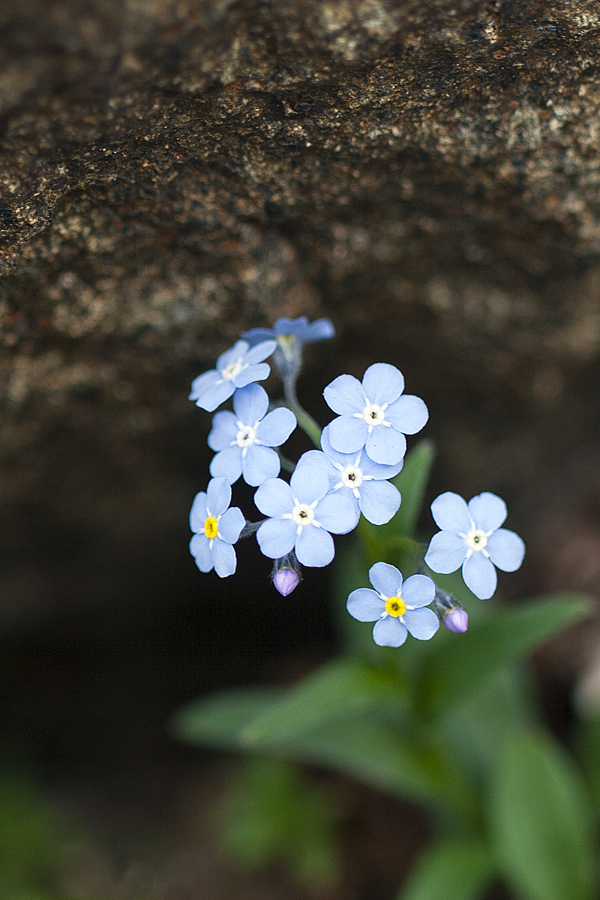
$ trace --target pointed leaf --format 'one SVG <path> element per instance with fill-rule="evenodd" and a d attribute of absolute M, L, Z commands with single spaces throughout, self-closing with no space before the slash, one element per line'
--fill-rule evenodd
<path fill-rule="evenodd" d="M 248 688 L 223 691 L 191 703 L 176 712 L 171 720 L 169 729 L 175 738 L 190 744 L 228 750 L 239 749 L 244 746 L 244 733 L 246 728 L 280 698 L 282 692 L 276 689 Z"/>
<path fill-rule="evenodd" d="M 456 900 L 478 900 L 489 886 L 494 877 L 494 862 L 489 849 L 480 839 L 453 840 L 443 839 L 433 844 L 423 853 L 403 890 L 399 894 L 397 900 Z"/>

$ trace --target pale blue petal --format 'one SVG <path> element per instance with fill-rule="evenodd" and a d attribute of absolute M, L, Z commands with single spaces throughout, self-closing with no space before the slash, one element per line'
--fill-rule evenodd
<path fill-rule="evenodd" d="M 277 342 L 274 340 L 267 340 L 249 349 L 245 356 L 244 361 L 249 367 L 253 367 L 258 363 L 260 363 L 273 353 L 277 347 Z"/>
<path fill-rule="evenodd" d="M 363 473 L 363 475 L 367 475 L 376 480 L 383 480 L 395 477 L 403 469 L 404 458 L 394 465 L 386 465 L 377 463 L 370 459 L 365 450 L 362 454 L 359 463 L 359 467 Z"/>
<path fill-rule="evenodd" d="M 379 619 L 385 610 L 385 603 L 374 590 L 366 588 L 361 588 L 351 592 L 347 600 L 347 610 L 357 620 L 363 622 L 372 622 Z"/>
<path fill-rule="evenodd" d="M 371 433 L 367 438 L 365 447 L 367 455 L 375 462 L 387 465 L 394 465 L 401 462 L 406 452 L 406 440 L 403 434 L 391 427 L 387 428 L 382 424 L 373 428 Z"/>
<path fill-rule="evenodd" d="M 474 497 L 469 501 L 468 506 L 470 514 L 478 528 L 486 532 L 493 531 L 499 528 L 503 523 L 507 516 L 507 510 L 505 502 L 495 494 L 488 492 L 484 492 Z"/>
<path fill-rule="evenodd" d="M 254 502 L 258 509 L 265 515 L 278 517 L 291 512 L 294 506 L 294 502 L 292 492 L 290 486 L 285 482 L 278 478 L 271 478 L 262 483 L 254 495 Z"/>
<path fill-rule="evenodd" d="M 233 398 L 233 405 L 235 413 L 234 418 L 246 425 L 254 426 L 256 422 L 261 420 L 265 415 L 267 411 L 269 403 L 269 398 L 267 392 L 259 385 L 252 383 L 235 391 Z"/>
<path fill-rule="evenodd" d="M 215 571 L 219 577 L 223 578 L 232 575 L 236 570 L 237 561 L 235 552 L 231 543 L 216 539 L 213 543 L 212 553 Z"/>
<path fill-rule="evenodd" d="M 379 620 L 375 625 L 373 629 L 373 638 L 376 644 L 380 646 L 399 647 L 404 643 L 407 637 L 407 629 L 398 618 L 389 616 Z"/>
<path fill-rule="evenodd" d="M 230 364 L 242 361 L 250 345 L 245 340 L 238 340 L 232 347 L 222 353 L 217 360 L 216 368 L 220 373 Z"/>
<path fill-rule="evenodd" d="M 356 503 L 344 492 L 338 491 L 326 495 L 318 504 L 315 509 L 315 516 L 318 522 L 326 529 L 336 534 L 345 534 L 351 531 L 357 526 L 359 519 L 359 513 Z"/>
<path fill-rule="evenodd" d="M 314 567 L 322 567 L 327 565 L 334 559 L 335 551 L 333 539 L 328 532 L 313 525 L 309 525 L 302 528 L 295 544 L 295 551 L 299 562 L 304 565 Z"/>
<path fill-rule="evenodd" d="M 294 497 L 301 503 L 306 503 L 310 504 L 317 500 L 321 500 L 326 495 L 329 490 L 329 478 L 320 466 L 313 465 L 301 459 L 302 464 L 297 466 L 291 477 L 290 486 Z"/>
<path fill-rule="evenodd" d="M 257 431 L 257 437 L 262 443 L 273 447 L 282 445 L 289 437 L 296 427 L 296 418 L 293 412 L 286 408 L 282 407 L 276 409 L 269 413 L 259 424 Z"/>
<path fill-rule="evenodd" d="M 515 533 L 506 529 L 499 529 L 490 536 L 487 543 L 486 549 L 489 553 L 493 564 L 503 571 L 510 572 L 517 570 L 520 566 L 523 560 L 525 552 L 525 545 L 521 538 Z"/>
<path fill-rule="evenodd" d="M 405 395 L 401 397 L 385 411 L 386 418 L 391 422 L 395 429 L 405 434 L 413 435 L 420 431 L 428 421 L 429 415 L 427 407 L 422 399 L 413 395 Z"/>
<path fill-rule="evenodd" d="M 254 328 L 242 333 L 242 337 L 247 340 L 252 347 L 265 341 L 273 339 L 273 329 L 259 328 Z"/>
<path fill-rule="evenodd" d="M 204 533 L 194 535 L 191 540 L 189 546 L 190 551 L 195 560 L 197 567 L 204 573 L 211 571 L 214 565 L 212 553 L 210 549 L 210 542 Z"/>
<path fill-rule="evenodd" d="M 219 538 L 228 543 L 233 544 L 237 541 L 243 528 L 246 523 L 244 515 L 239 508 L 234 507 L 228 509 L 220 518 L 218 526 Z"/>
<path fill-rule="evenodd" d="M 231 487 L 227 480 L 223 477 L 212 478 L 207 487 L 207 508 L 212 516 L 217 516 L 225 512 L 231 501 Z"/>
<path fill-rule="evenodd" d="M 419 574 L 408 577 L 404 582 L 402 590 L 402 598 L 407 606 L 413 608 L 419 608 L 428 605 L 434 600 L 436 589 L 434 582 L 427 576 Z"/>
<path fill-rule="evenodd" d="M 468 533 L 471 528 L 471 516 L 466 503 L 462 497 L 452 492 L 445 492 L 437 497 L 431 505 L 431 512 L 434 519 L 439 528 L 451 531 Z"/>
<path fill-rule="evenodd" d="M 354 451 L 354 453 L 347 453 L 339 451 L 332 447 L 330 436 L 330 424 L 323 429 L 321 436 L 321 447 L 323 452 L 330 461 L 337 463 L 345 467 L 354 463 L 360 451 Z"/>
<path fill-rule="evenodd" d="M 197 532 L 204 531 L 204 524 L 208 515 L 206 505 L 206 501 L 207 497 L 206 492 L 198 492 L 195 497 L 190 512 L 190 527 L 193 532 Z"/>
<path fill-rule="evenodd" d="M 441 531 L 434 535 L 431 540 L 424 559 L 427 566 L 434 571 L 441 574 L 446 574 L 456 571 L 462 564 L 465 559 L 468 549 L 466 542 L 457 532 Z"/>
<path fill-rule="evenodd" d="M 360 488 L 360 509 L 365 518 L 374 525 L 382 525 L 390 521 L 400 507 L 401 497 L 399 492 L 393 485 L 386 481 L 373 481 L 363 482 Z"/>
<path fill-rule="evenodd" d="M 403 579 L 402 575 L 397 568 L 384 562 L 378 562 L 371 567 L 369 571 L 369 579 L 376 591 L 386 598 L 397 597 L 401 595 Z"/>
<path fill-rule="evenodd" d="M 189 400 L 197 400 L 205 391 L 209 391 L 221 377 L 219 373 L 215 370 L 211 370 L 201 374 L 193 380 L 191 387 L 191 392 L 189 396 Z"/>
<path fill-rule="evenodd" d="M 354 376 L 343 374 L 334 379 L 324 390 L 325 401 L 332 410 L 339 415 L 346 416 L 358 412 L 362 412 L 367 404 L 367 399 L 361 383 Z"/>
<path fill-rule="evenodd" d="M 271 448 L 253 444 L 246 450 L 246 455 L 241 457 L 242 471 L 245 482 L 252 486 L 257 486 L 261 484 L 269 478 L 276 478 L 280 471 L 280 460 L 278 454 Z"/>
<path fill-rule="evenodd" d="M 261 363 L 257 365 L 248 366 L 232 379 L 232 385 L 236 388 L 240 389 L 253 382 L 265 380 L 270 375 L 270 366 L 266 363 Z"/>
<path fill-rule="evenodd" d="M 419 640 L 428 640 L 432 638 L 439 628 L 440 622 L 436 614 L 431 609 L 425 608 L 406 611 L 402 619 L 410 634 L 415 638 Z"/>
<path fill-rule="evenodd" d="M 236 438 L 239 429 L 236 424 L 236 418 L 232 412 L 228 411 L 220 411 L 213 417 L 212 428 L 208 437 L 208 446 L 215 451 L 219 451 L 230 445 Z"/>
<path fill-rule="evenodd" d="M 470 558 L 465 561 L 462 568 L 462 573 L 465 583 L 475 596 L 483 600 L 491 598 L 496 589 L 497 583 L 497 578 L 496 571 L 491 561 L 480 552 L 472 553 Z"/>
<path fill-rule="evenodd" d="M 348 415 L 344 415 L 334 420 L 327 426 L 329 440 L 332 447 L 339 452 L 346 453 L 356 453 L 364 447 L 368 433 L 368 427 L 364 419 L 355 417 Z"/>
<path fill-rule="evenodd" d="M 300 466 L 308 464 L 320 468 L 326 473 L 330 480 L 330 487 L 334 487 L 339 481 L 339 472 L 333 465 L 331 461 L 322 451 L 312 450 L 304 453 L 296 465 Z"/>
<path fill-rule="evenodd" d="M 308 325 L 308 318 L 305 316 L 301 316 L 295 319 L 291 319 L 287 317 L 282 317 L 276 321 L 273 327 L 273 332 L 277 337 L 282 336 L 287 336 L 291 335 L 297 337 L 304 331 Z"/>
<path fill-rule="evenodd" d="M 321 318 L 310 323 L 301 330 L 297 332 L 297 336 L 303 343 L 316 342 L 333 338 L 335 335 L 335 329 L 331 321 L 326 318 Z"/>
<path fill-rule="evenodd" d="M 238 445 L 228 447 L 216 454 L 210 464 L 209 469 L 210 473 L 213 478 L 220 477 L 225 477 L 229 484 L 232 484 L 238 480 L 242 473 L 242 450 Z"/>
<path fill-rule="evenodd" d="M 220 405 L 232 395 L 235 389 L 235 385 L 229 380 L 216 383 L 208 389 L 204 390 L 202 394 L 196 399 L 196 406 L 204 409 L 209 412 L 212 412 Z"/>
<path fill-rule="evenodd" d="M 384 363 L 375 363 L 366 370 L 362 383 L 364 391 L 370 403 L 380 405 L 394 403 L 400 396 L 404 388 L 404 378 L 402 374 L 395 366 Z"/>
<path fill-rule="evenodd" d="M 268 557 L 276 559 L 284 556 L 293 549 L 296 537 L 297 526 L 289 519 L 273 518 L 263 523 L 259 528 L 257 532 L 257 540 L 262 553 Z"/>

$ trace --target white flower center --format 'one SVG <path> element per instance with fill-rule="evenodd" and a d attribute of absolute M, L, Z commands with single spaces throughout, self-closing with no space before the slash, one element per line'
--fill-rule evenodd
<path fill-rule="evenodd" d="M 228 365 L 221 371 L 221 375 L 224 380 L 233 380 L 245 367 L 241 362 L 241 356 L 237 361 Z"/>
<path fill-rule="evenodd" d="M 292 519 L 300 528 L 314 523 L 315 516 L 314 510 L 310 505 L 303 503 L 296 503 L 296 504 L 292 511 L 291 516 Z"/>
<path fill-rule="evenodd" d="M 361 415 L 364 420 L 370 428 L 376 426 L 384 424 L 385 425 L 391 424 L 385 420 L 385 410 L 388 404 L 381 406 L 369 403 L 364 409 Z"/>
<path fill-rule="evenodd" d="M 469 555 L 475 552 L 484 552 L 484 555 L 489 556 L 488 552 L 485 550 L 490 532 L 487 533 L 481 529 L 474 527 L 466 534 L 462 533 L 460 534 L 465 540 L 469 549 Z"/>
<path fill-rule="evenodd" d="M 344 487 L 354 490 L 359 489 L 366 477 L 362 474 L 362 470 L 355 465 L 351 465 L 341 469 L 340 473 L 341 483 Z"/>
<path fill-rule="evenodd" d="M 236 422 L 239 429 L 235 442 L 241 449 L 246 449 L 256 442 L 257 442 L 256 433 L 256 426 L 245 425 L 240 422 Z"/>

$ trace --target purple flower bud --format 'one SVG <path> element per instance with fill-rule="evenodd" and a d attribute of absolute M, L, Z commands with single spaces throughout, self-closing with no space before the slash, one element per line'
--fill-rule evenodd
<path fill-rule="evenodd" d="M 273 578 L 273 584 L 282 596 L 286 597 L 295 590 L 300 581 L 300 577 L 298 573 L 292 569 L 286 567 L 278 570 Z"/>
<path fill-rule="evenodd" d="M 465 633 L 468 628 L 468 612 L 463 608 L 454 608 L 447 612 L 443 619 L 443 623 L 448 630 L 453 633 Z"/>

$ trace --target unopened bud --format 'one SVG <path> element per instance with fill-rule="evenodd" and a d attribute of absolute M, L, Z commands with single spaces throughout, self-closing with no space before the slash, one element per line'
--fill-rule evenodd
<path fill-rule="evenodd" d="M 440 619 L 448 630 L 453 633 L 465 633 L 468 628 L 468 613 L 456 598 L 452 595 L 436 586 L 436 594 L 432 605 Z"/>
<path fill-rule="evenodd" d="M 450 632 L 457 633 L 465 633 L 468 628 L 468 612 L 463 608 L 454 608 L 446 613 L 443 619 L 443 624 Z"/>
<path fill-rule="evenodd" d="M 300 581 L 300 576 L 295 570 L 287 567 L 283 567 L 277 571 L 273 578 L 273 584 L 281 595 L 285 597 L 294 591 Z"/>

